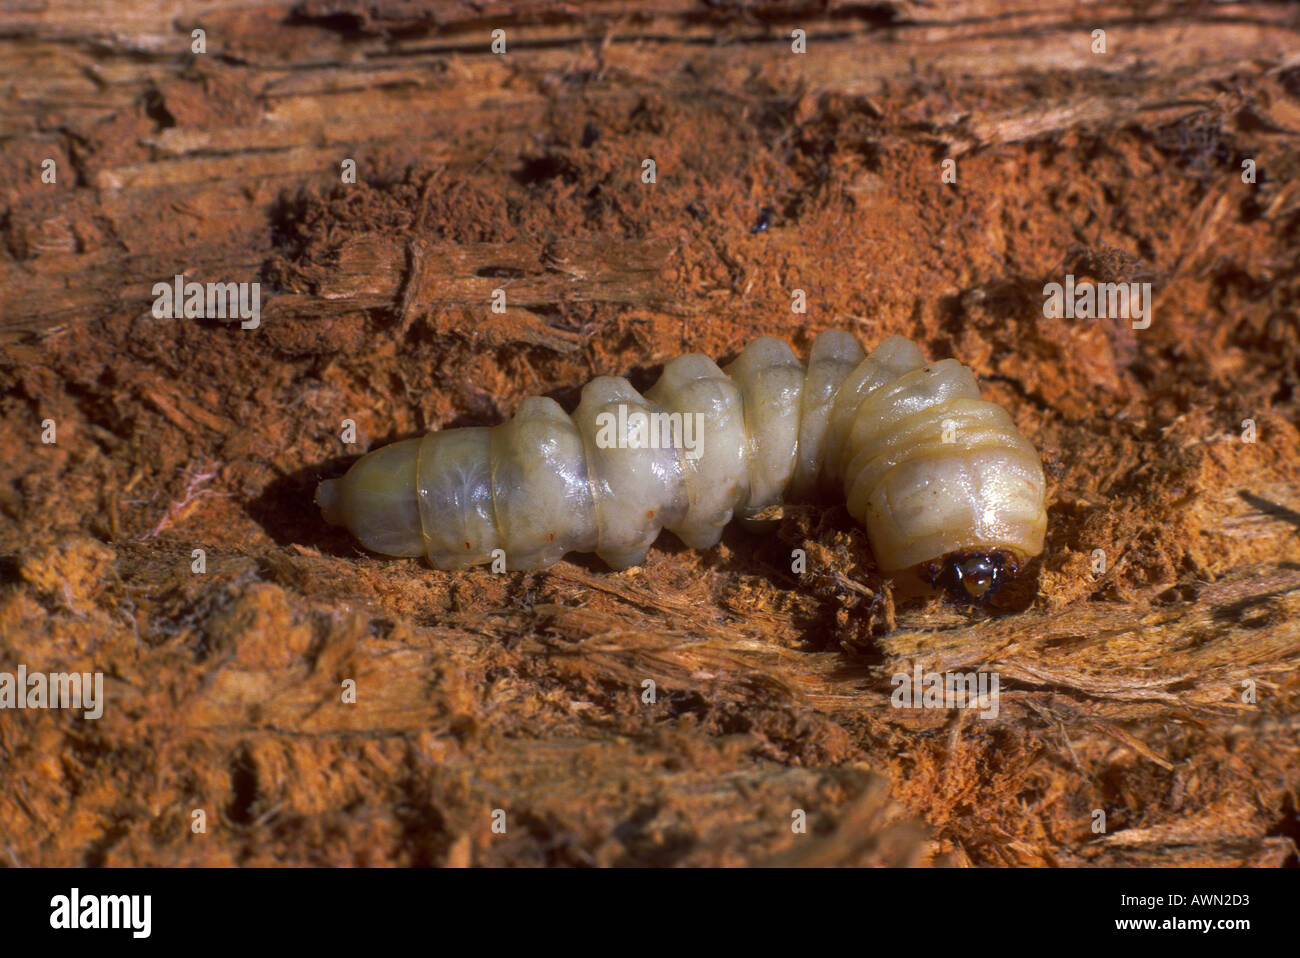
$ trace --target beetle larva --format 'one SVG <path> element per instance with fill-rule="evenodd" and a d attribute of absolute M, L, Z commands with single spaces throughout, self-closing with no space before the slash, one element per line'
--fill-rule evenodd
<path fill-rule="evenodd" d="M 1042 549 L 1046 524 L 1044 476 L 1038 454 L 1002 407 L 982 399 L 972 372 L 952 358 L 928 364 L 912 341 L 892 335 L 867 356 L 850 333 L 833 329 L 816 337 L 806 369 L 785 342 L 768 336 L 752 341 L 724 371 L 703 355 L 689 354 L 668 362 L 659 381 L 643 396 L 622 377 L 601 376 L 588 383 L 572 416 L 544 396 L 525 399 L 512 419 L 497 426 L 450 429 L 391 444 L 362 457 L 342 478 L 321 483 L 316 498 L 328 523 L 346 526 L 368 549 L 393 556 L 425 555 L 434 567 L 450 570 L 487 562 L 501 549 L 509 569 L 544 569 L 569 551 L 595 552 L 615 569 L 640 564 L 663 527 L 694 548 L 712 547 L 733 515 L 748 520 L 768 506 L 840 490 L 853 517 L 865 526 L 877 564 L 888 573 L 915 567 L 965 598 L 982 599 Z M 672 434 L 665 443 L 656 425 Z"/>

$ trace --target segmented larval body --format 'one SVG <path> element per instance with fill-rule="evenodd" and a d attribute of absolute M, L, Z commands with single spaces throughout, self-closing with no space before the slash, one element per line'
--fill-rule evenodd
<path fill-rule="evenodd" d="M 751 342 L 725 370 L 703 355 L 688 354 L 668 362 L 658 382 L 643 395 L 622 377 L 601 376 L 588 383 L 572 416 L 548 397 L 525 398 L 512 419 L 497 426 L 450 429 L 389 445 L 362 457 L 342 479 L 323 482 L 316 496 L 328 521 L 347 526 L 367 549 L 391 555 L 426 555 L 431 565 L 447 571 L 484 563 L 503 553 L 508 569 L 546 568 L 569 552 L 595 552 L 615 569 L 640 564 L 663 528 L 696 549 L 713 546 L 732 517 L 751 518 L 768 506 L 840 490 L 853 517 L 865 526 L 877 563 L 884 571 L 897 571 L 954 556 L 1001 556 L 1016 564 L 1041 552 L 1046 524 L 1043 472 L 1037 452 L 1002 407 L 982 399 L 972 372 L 952 358 L 928 364 L 912 341 L 893 335 L 866 356 L 853 335 L 833 329 L 816 337 L 806 368 L 783 341 L 766 336 Z"/>

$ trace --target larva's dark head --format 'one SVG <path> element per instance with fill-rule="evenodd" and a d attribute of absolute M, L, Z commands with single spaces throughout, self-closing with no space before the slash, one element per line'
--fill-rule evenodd
<path fill-rule="evenodd" d="M 940 559 L 925 564 L 921 571 L 922 577 L 927 581 L 946 590 L 953 599 L 965 603 L 983 603 L 988 601 L 999 589 L 1018 575 L 1021 565 L 1016 555 L 1007 549 L 985 551 L 964 551 L 949 554 Z"/>

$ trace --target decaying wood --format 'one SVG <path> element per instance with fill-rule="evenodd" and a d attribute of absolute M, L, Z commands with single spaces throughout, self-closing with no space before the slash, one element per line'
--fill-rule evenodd
<path fill-rule="evenodd" d="M 0 403 L 0 514 L 0 669 L 105 671 L 110 700 L 99 722 L 30 711 L 0 717 L 0 857 L 18 864 L 1293 864 L 1300 765 L 1300 433 L 1296 433 L 1300 282 L 1300 19 L 1284 4 L 921 3 L 352 2 L 0 3 Z M 734 531 L 704 554 L 661 540 L 644 568 L 614 574 L 584 559 L 535 575 L 449 574 L 366 555 L 318 521 L 312 487 L 365 447 L 439 426 L 495 422 L 531 392 L 569 400 L 593 374 L 647 375 L 685 348 L 724 357 L 758 332 L 783 335 L 804 351 L 814 331 L 843 324 L 870 343 L 898 331 L 969 363 L 1042 450 L 1050 479 L 1049 548 L 1022 588 L 989 614 L 944 604 L 882 579 L 842 509 L 790 509 L 766 539 Z M 1041 287 L 1065 273 L 1156 282 L 1159 314 L 1150 330 L 1044 319 Z M 260 282 L 262 323 L 153 318 L 151 287 L 180 274 L 196 282 Z M 924 672 L 997 673 L 998 711 L 895 708 L 895 676 Z M 939 183 L 940 160 L 957 160 L 957 184 Z M 810 53 L 790 53 L 791 30 L 806 30 Z M 493 834 L 491 809 L 507 808 L 511 829 Z M 191 834 L 193 809 L 208 811 L 210 832 Z M 495 28 L 507 30 L 507 55 L 487 49 Z M 809 834 L 791 832 L 791 810 L 807 811 Z M 806 291 L 810 311 L 791 313 L 793 289 Z M 343 419 L 357 424 L 357 443 L 338 441 Z M 1241 182 L 1248 157 L 1264 175 Z"/>

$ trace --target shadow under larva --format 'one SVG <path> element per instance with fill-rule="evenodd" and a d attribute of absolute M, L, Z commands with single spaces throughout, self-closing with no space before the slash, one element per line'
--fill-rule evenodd
<path fill-rule="evenodd" d="M 385 446 L 360 458 L 342 478 L 322 482 L 315 497 L 327 522 L 346 527 L 366 548 L 392 556 L 424 555 L 435 568 L 453 570 L 502 559 L 508 569 L 535 570 L 552 565 L 568 552 L 594 552 L 616 570 L 640 564 L 663 528 L 694 549 L 710 548 L 733 517 L 755 526 L 763 509 L 820 494 L 842 495 L 852 516 L 865 527 L 878 566 L 889 574 L 910 569 L 964 601 L 984 601 L 1042 551 L 1046 524 L 1044 475 L 1038 454 L 1002 407 L 981 398 L 973 373 L 954 358 L 928 363 L 915 344 L 900 335 L 887 338 L 868 355 L 846 331 L 829 330 L 816 337 L 806 367 L 785 342 L 768 336 L 753 340 L 725 370 L 700 353 L 674 358 L 644 396 L 622 377 L 602 376 L 587 383 L 571 416 L 549 397 L 528 397 L 511 419 L 497 426 L 449 429 Z"/>

